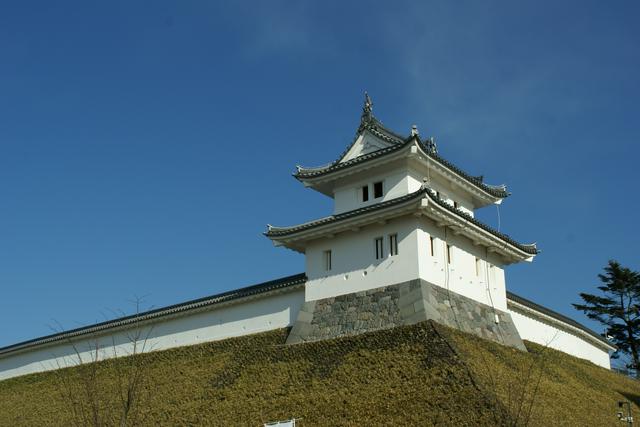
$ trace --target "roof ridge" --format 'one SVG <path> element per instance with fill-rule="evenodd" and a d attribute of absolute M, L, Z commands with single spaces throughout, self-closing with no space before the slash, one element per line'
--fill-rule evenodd
<path fill-rule="evenodd" d="M 466 212 L 456 208 L 438 197 L 436 190 L 429 187 L 427 187 L 431 199 L 441 206 L 471 222 L 481 228 L 522 250 L 533 255 L 540 253 L 540 252 L 537 248 L 535 243 L 531 244 L 525 244 L 517 242 L 508 235 L 499 231 L 480 221 Z"/>
<path fill-rule="evenodd" d="M 517 303 L 519 303 L 531 309 L 538 311 L 555 319 L 577 328 L 612 347 L 614 346 L 606 340 L 606 338 L 589 328 L 583 325 L 579 322 L 571 318 L 556 311 L 541 305 L 507 290 L 506 293 L 507 299 Z"/>
<path fill-rule="evenodd" d="M 350 162 L 363 156 L 362 155 L 348 161 L 340 163 L 352 148 L 365 130 L 370 132 L 379 138 L 395 145 L 387 147 L 367 153 L 367 155 L 375 153 L 381 150 L 389 149 L 396 145 L 401 145 L 408 141 L 406 138 L 394 132 L 383 125 L 384 124 L 371 114 L 369 118 L 362 117 L 361 122 L 352 141 L 338 157 L 336 160 L 323 164 L 325 165 L 306 167 L 307 166 L 296 165 L 296 172 L 293 177 L 299 176 L 301 172 L 306 173 L 320 171 Z"/>
<path fill-rule="evenodd" d="M 402 143 L 406 141 L 408 137 L 401 135 L 386 127 L 380 120 L 373 116 L 372 116 L 370 121 L 369 121 L 363 125 L 361 124 L 361 127 L 364 126 L 364 129 L 368 130 L 375 133 L 384 139 L 386 139 L 393 143 Z"/>
<path fill-rule="evenodd" d="M 22 349 L 98 332 L 147 320 L 159 318 L 173 314 L 229 301 L 274 290 L 297 285 L 306 281 L 306 273 L 300 273 L 284 277 L 220 293 L 167 306 L 117 318 L 81 327 L 55 333 L 20 342 L 6 346 L 0 348 L 0 357 L 5 354 Z"/>
<path fill-rule="evenodd" d="M 435 151 L 431 149 L 418 139 L 418 143 L 426 154 L 434 160 L 437 161 L 457 174 L 486 191 L 490 194 L 496 197 L 507 197 L 512 193 L 508 193 L 506 184 L 494 185 L 488 184 L 484 182 L 484 175 L 473 176 L 465 172 L 454 164 L 444 158 Z"/>
<path fill-rule="evenodd" d="M 378 210 L 388 206 L 406 201 L 416 197 L 425 190 L 421 189 L 414 192 L 395 198 L 359 208 L 328 216 L 315 220 L 308 221 L 304 223 L 293 226 L 278 227 L 270 226 L 267 232 L 263 233 L 266 237 L 275 236 L 279 234 L 289 234 L 296 231 L 300 231 L 304 229 L 316 227 L 325 223 L 339 221 L 346 218 L 359 215 L 360 213 Z"/>
<path fill-rule="evenodd" d="M 473 176 L 465 172 L 460 168 L 440 155 L 435 147 L 435 143 L 430 139 L 426 142 L 422 141 L 417 135 L 404 137 L 387 128 L 370 112 L 368 116 L 363 113 L 360 125 L 353 140 L 337 159 L 322 166 L 310 167 L 296 166 L 296 171 L 293 175 L 296 179 L 301 180 L 321 176 L 357 164 L 367 161 L 397 150 L 415 140 L 428 157 L 438 162 L 451 171 L 493 197 L 504 198 L 510 195 L 505 184 L 493 185 L 485 183 L 483 175 Z M 386 141 L 392 143 L 391 146 L 372 151 L 349 160 L 341 162 L 354 145 L 365 130 Z"/>
<path fill-rule="evenodd" d="M 516 241 L 506 234 L 496 230 L 465 212 L 452 206 L 437 196 L 437 191 L 424 184 L 419 190 L 405 195 L 384 201 L 371 205 L 329 216 L 316 220 L 308 221 L 302 224 L 286 227 L 277 227 L 270 226 L 267 232 L 263 233 L 266 237 L 277 237 L 286 235 L 323 225 L 329 223 L 360 215 L 362 213 L 366 213 L 378 210 L 416 198 L 421 195 L 427 194 L 429 198 L 442 207 L 466 220 L 524 252 L 533 255 L 540 253 L 535 244 L 523 244 Z"/>

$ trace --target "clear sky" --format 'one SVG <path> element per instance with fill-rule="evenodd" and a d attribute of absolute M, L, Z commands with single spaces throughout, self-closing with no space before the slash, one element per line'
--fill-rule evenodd
<path fill-rule="evenodd" d="M 578 1 L 572 2 L 333 2 L 281 1 L 245 2 L 165 1 L 143 2 L 4 2 L 0 10 L 0 346 L 50 333 L 55 321 L 69 329 L 113 317 L 115 310 L 132 311 L 133 296 L 144 296 L 145 308 L 163 306 L 304 271 L 304 256 L 272 245 L 261 235 L 267 224 L 291 225 L 331 213 L 331 199 L 305 188 L 290 176 L 296 164 L 313 166 L 334 160 L 351 141 L 359 121 L 364 89 L 372 95 L 375 115 L 388 126 L 406 135 L 415 122 L 423 136 L 435 136 L 440 154 L 473 175 L 484 174 L 487 183 L 506 183 L 513 194 L 500 206 L 501 230 L 521 242 L 537 242 L 543 253 L 532 263 L 507 268 L 508 289 L 583 322 L 586 318 L 571 307 L 581 291 L 594 291 L 598 274 L 610 258 L 638 270 L 639 154 L 640 34 L 638 2 Z M 490 206 L 479 213 L 480 218 L 497 228 L 497 210 Z"/>

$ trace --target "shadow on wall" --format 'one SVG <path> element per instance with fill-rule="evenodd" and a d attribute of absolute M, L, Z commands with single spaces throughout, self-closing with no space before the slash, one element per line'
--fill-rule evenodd
<path fill-rule="evenodd" d="M 332 274 L 328 274 L 313 280 L 319 283 L 332 279 L 339 278 L 346 280 L 359 276 L 365 277 L 376 272 L 378 270 L 386 270 L 392 267 L 395 262 L 394 258 L 386 258 L 375 262 L 369 263 L 368 265 L 348 270 L 339 271 Z"/>

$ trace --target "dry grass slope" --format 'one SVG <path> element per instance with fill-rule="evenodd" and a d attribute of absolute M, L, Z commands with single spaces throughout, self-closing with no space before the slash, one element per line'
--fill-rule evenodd
<path fill-rule="evenodd" d="M 640 384 L 580 360 L 535 346 L 528 355 L 427 322 L 422 324 L 323 342 L 284 346 L 287 331 L 282 330 L 142 355 L 147 370 L 138 422 L 143 425 L 238 425 L 257 426 L 266 421 L 302 417 L 301 425 L 523 425 L 522 409 L 532 394 L 531 387 L 518 387 L 526 373 L 531 373 L 531 384 L 535 384 L 541 370 L 542 375 L 531 412 L 531 425 L 615 425 L 615 401 L 626 398 L 638 400 Z M 49 372 L 21 377 L 0 382 L 0 426 L 72 425 L 73 421 L 68 404 L 59 396 L 59 375 Z M 98 372 L 105 413 L 114 410 L 117 364 L 127 363 L 125 358 L 101 364 Z M 80 369 L 71 367 L 63 373 L 75 382 Z"/>
<path fill-rule="evenodd" d="M 460 356 L 465 362 L 482 388 L 505 406 L 515 425 L 522 425 L 526 412 L 531 414 L 528 425 L 537 426 L 600 426 L 623 425 L 615 416 L 618 401 L 631 400 L 633 414 L 640 414 L 640 382 L 597 366 L 587 361 L 529 342 L 525 342 L 530 353 L 525 353 L 453 330 L 448 330 L 449 335 Z"/>

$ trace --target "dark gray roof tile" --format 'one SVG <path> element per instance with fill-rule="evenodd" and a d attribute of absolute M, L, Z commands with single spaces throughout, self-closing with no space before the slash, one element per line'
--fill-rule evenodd
<path fill-rule="evenodd" d="M 415 192 L 393 199 L 350 211 L 335 215 L 328 216 L 317 220 L 294 226 L 288 227 L 279 227 L 269 226 L 269 230 L 264 234 L 270 238 L 284 237 L 301 231 L 340 221 L 400 204 L 415 199 L 420 199 L 426 195 L 433 201 L 458 216 L 461 217 L 524 252 L 534 255 L 539 252 L 535 245 L 529 245 L 518 243 L 507 235 L 498 231 L 479 221 L 464 211 L 455 208 L 446 202 L 438 198 L 435 190 L 425 187 Z"/>
<path fill-rule="evenodd" d="M 606 338 L 576 321 L 568 317 L 541 305 L 508 291 L 506 291 L 507 299 L 520 304 L 534 310 L 574 327 L 590 335 L 600 341 L 612 347 L 616 347 L 606 340 Z"/>
<path fill-rule="evenodd" d="M 81 336 L 101 332 L 112 328 L 130 325 L 140 322 L 164 317 L 187 311 L 215 305 L 234 300 L 306 283 L 306 275 L 302 273 L 230 291 L 144 312 L 115 319 L 91 325 L 49 335 L 18 343 L 0 348 L 0 356 L 16 351 L 45 344 L 72 339 Z"/>
<path fill-rule="evenodd" d="M 383 124 L 373 117 L 367 121 L 363 121 L 360 126 L 353 141 L 341 155 L 337 160 L 323 167 L 313 168 L 305 168 L 299 167 L 294 176 L 299 180 L 314 178 L 330 174 L 337 171 L 372 160 L 396 151 L 405 146 L 412 141 L 415 137 L 403 137 L 386 128 Z M 482 176 L 478 177 L 472 176 L 439 155 L 433 147 L 429 146 L 422 141 L 416 136 L 417 141 L 425 153 L 430 157 L 465 180 L 489 194 L 495 197 L 504 198 L 509 195 L 505 186 L 492 186 L 484 183 Z M 360 156 L 345 162 L 340 162 L 355 143 L 359 135 L 366 130 L 367 130 L 384 140 L 393 144 L 392 146 L 371 152 Z"/>

